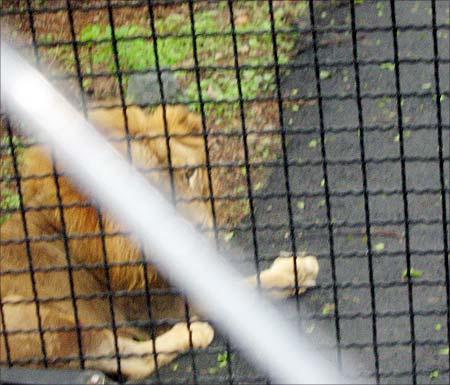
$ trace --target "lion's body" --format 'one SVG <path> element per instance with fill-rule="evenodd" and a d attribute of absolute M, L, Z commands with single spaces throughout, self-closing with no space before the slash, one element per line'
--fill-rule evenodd
<path fill-rule="evenodd" d="M 40 303 L 41 327 L 45 329 L 61 326 L 72 328 L 71 332 L 44 333 L 48 359 L 57 360 L 77 353 L 76 317 L 81 327 L 111 328 L 112 321 L 108 293 L 110 289 L 118 295 L 113 298 L 115 318 L 119 335 L 143 338 L 143 331 L 123 326 L 127 319 L 148 319 L 149 312 L 145 295 L 146 283 L 153 289 L 169 288 L 168 284 L 151 265 L 143 266 L 141 249 L 127 238 L 123 229 L 106 214 L 100 214 L 66 176 L 58 177 L 59 194 L 55 180 L 53 164 L 42 145 L 24 149 L 20 167 L 23 202 L 26 208 L 25 223 L 29 243 L 25 242 L 25 227 L 20 213 L 15 213 L 1 228 L 1 238 L 4 243 L 1 248 L 1 290 L 5 320 L 11 357 L 14 361 L 43 359 L 32 282 L 33 278 Z M 149 175 L 151 179 L 169 186 L 167 154 L 162 110 L 158 109 L 153 115 L 133 107 L 127 110 L 129 134 L 138 140 L 131 140 L 128 148 L 125 137 L 123 113 L 121 109 L 96 109 L 89 117 L 113 142 L 122 153 L 127 154 L 142 168 L 158 168 L 162 169 Z M 170 144 L 172 165 L 176 167 L 205 165 L 203 137 L 171 137 Z M 167 107 L 167 126 L 170 134 L 199 134 L 201 126 L 198 118 L 180 107 Z M 204 170 L 198 168 L 188 178 L 184 169 L 174 171 L 175 185 L 179 194 L 185 197 L 201 197 L 206 190 Z M 183 318 L 184 307 L 181 297 L 169 294 L 152 296 L 151 318 Z M 204 224 L 210 223 L 207 205 L 200 201 L 190 204 L 185 210 Z M 83 332 L 84 354 L 92 349 L 88 344 L 95 332 Z M 72 301 L 71 280 L 77 301 L 77 315 Z M 65 366 L 79 366 L 78 359 L 68 362 L 59 362 Z M 35 329 L 36 332 L 24 334 L 13 332 L 20 329 Z M 6 361 L 6 347 L 2 340 L 1 359 Z M 36 272 L 30 275 L 30 260 Z M 72 280 L 69 275 L 69 262 L 72 266 Z M 110 269 L 103 268 L 107 263 Z M 11 302 L 23 302 L 16 305 Z M 148 281 L 144 275 L 146 270 Z"/>
<path fill-rule="evenodd" d="M 54 366 L 79 367 L 81 357 L 85 357 L 85 366 L 116 374 L 119 370 L 116 354 L 116 344 L 121 356 L 120 365 L 122 374 L 130 378 L 143 378 L 155 369 L 154 349 L 158 354 L 158 365 L 166 364 L 188 349 L 191 341 L 194 348 L 207 347 L 215 334 L 209 323 L 195 322 L 190 324 L 191 338 L 186 322 L 181 322 L 169 329 L 161 328 L 153 342 L 150 338 L 148 323 L 145 330 L 129 326 L 129 320 L 149 321 L 162 318 L 183 319 L 185 310 L 183 298 L 167 292 L 170 286 L 151 264 L 142 265 L 143 258 L 139 246 L 127 237 L 125 230 L 106 213 L 100 213 L 72 183 L 67 176 L 54 177 L 54 166 L 43 146 L 25 149 L 20 164 L 21 189 L 25 213 L 15 213 L 1 228 L 1 248 L 0 253 L 1 291 L 0 326 L 3 336 L 0 341 L 0 358 L 3 363 L 12 362 L 21 365 L 42 365 L 45 351 L 48 365 Z M 200 199 L 180 204 L 182 212 L 204 226 L 211 226 L 211 215 L 207 197 L 208 187 L 205 169 L 205 148 L 201 132 L 201 119 L 181 107 L 167 107 L 167 120 L 168 134 L 187 135 L 193 133 L 197 136 L 177 136 L 170 139 L 171 162 L 174 167 L 173 178 L 177 195 Z M 150 179 L 159 183 L 165 191 L 170 190 L 167 147 L 162 109 L 151 115 L 137 108 L 132 107 L 127 110 L 129 135 L 134 139 L 128 144 L 124 137 L 124 117 L 121 109 L 98 109 L 89 117 L 112 141 L 118 150 L 131 158 L 139 168 L 160 168 L 157 172 L 146 173 Z M 262 273 L 259 281 L 262 287 L 281 290 L 274 296 L 284 298 L 296 292 L 289 288 L 296 280 L 302 285 L 301 292 L 314 284 L 319 269 L 315 257 L 297 258 L 297 279 L 295 279 L 292 257 L 278 258 L 272 267 Z M 111 301 L 113 305 L 116 336 L 112 330 Z M 154 292 L 149 300 L 145 295 L 147 284 Z M 258 280 L 251 276 L 247 281 L 254 286 Z M 63 169 L 56 165 L 57 173 L 64 173 Z"/>

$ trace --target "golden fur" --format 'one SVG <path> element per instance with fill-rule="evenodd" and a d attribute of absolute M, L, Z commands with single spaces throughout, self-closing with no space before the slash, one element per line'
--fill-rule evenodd
<path fill-rule="evenodd" d="M 30 208 L 25 215 L 29 243 L 25 242 L 24 224 L 20 213 L 15 213 L 1 228 L 0 270 L 3 274 L 1 278 L 2 312 L 4 317 L 0 325 L 6 329 L 11 360 L 36 365 L 43 359 L 41 337 L 45 342 L 46 354 L 52 366 L 79 367 L 79 354 L 76 316 L 81 327 L 82 355 L 92 357 L 85 360 L 86 367 L 96 368 L 112 373 L 117 373 L 114 337 L 110 326 L 112 322 L 108 295 L 94 296 L 112 290 L 120 354 L 148 354 L 144 357 L 121 358 L 121 372 L 129 378 L 141 378 L 150 374 L 154 369 L 153 344 L 147 331 L 125 325 L 128 319 L 148 320 L 149 314 L 145 294 L 146 281 L 152 289 L 168 289 L 170 284 L 150 265 L 143 266 L 140 248 L 122 233 L 124 229 L 105 213 L 100 214 L 65 175 L 58 178 L 61 202 L 64 206 L 63 212 L 59 209 L 56 184 L 53 175 L 53 164 L 42 146 L 25 149 L 20 169 L 25 207 Z M 151 115 L 138 108 L 130 107 L 127 111 L 129 133 L 132 139 L 129 152 L 134 163 L 143 168 L 168 166 L 165 137 L 149 138 L 143 136 L 164 135 L 163 115 L 161 107 Z M 182 210 L 202 225 L 211 225 L 210 207 L 206 198 L 208 193 L 207 175 L 204 168 L 173 171 L 177 194 L 188 198 L 197 197 L 206 199 L 182 204 Z M 164 365 L 189 348 L 189 332 L 186 323 L 178 323 L 169 330 L 160 329 L 154 342 L 158 355 L 158 365 Z M 204 141 L 200 135 L 170 138 L 172 164 L 176 167 L 205 165 Z M 198 116 L 190 113 L 184 107 L 167 107 L 168 134 L 201 133 L 201 122 Z M 112 139 L 124 137 L 124 117 L 121 109 L 98 109 L 90 114 L 90 119 Z M 167 294 L 151 296 L 152 319 L 183 318 L 184 304 L 182 297 Z M 261 275 L 262 286 L 269 288 L 293 285 L 292 258 L 282 258 Z M 298 258 L 299 281 L 305 288 L 314 284 L 318 269 L 317 260 L 309 258 Z M 208 323 L 195 322 L 191 324 L 192 341 L 195 348 L 207 347 L 215 334 Z M 148 174 L 150 179 L 162 183 L 165 190 L 169 190 L 167 169 Z M 72 277 L 76 299 L 77 315 L 73 307 L 67 252 L 73 268 Z M 115 146 L 124 154 L 128 153 L 126 141 L 112 140 Z M 7 358 L 6 339 L 1 339 L 0 356 L 4 363 Z M 32 278 L 41 304 L 37 310 L 32 289 Z M 32 276 L 29 271 L 30 259 L 37 272 Z M 51 330 L 40 336 L 38 327 Z M 255 284 L 256 278 L 249 278 L 249 283 Z M 293 293 L 289 291 L 281 293 L 283 297 Z M 37 311 L 43 323 L 38 325 Z M 98 355 L 107 357 L 100 359 L 91 359 Z M 109 270 L 102 267 L 107 260 Z M 107 234 L 102 242 L 101 231 Z M 65 241 L 62 236 L 64 229 L 67 236 Z M 46 240 L 32 240 L 46 236 Z M 59 270 L 46 271 L 51 267 Z"/>

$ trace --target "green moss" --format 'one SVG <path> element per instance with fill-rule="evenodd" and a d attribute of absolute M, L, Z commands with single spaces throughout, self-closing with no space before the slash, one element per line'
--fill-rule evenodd
<path fill-rule="evenodd" d="M 19 195 L 13 191 L 9 190 L 6 190 L 1 192 L 0 199 L 0 211 L 1 209 L 0 218 L 0 224 L 2 224 L 6 222 L 10 217 L 10 213 L 8 212 L 4 212 L 4 211 L 17 209 L 21 206 L 20 205 Z"/>
<path fill-rule="evenodd" d="M 240 23 L 236 22 L 238 57 L 240 65 L 260 66 L 273 64 L 273 43 L 268 5 L 251 3 L 235 6 L 235 14 L 244 13 L 245 17 Z M 228 7 L 225 3 L 212 10 L 198 10 L 195 14 L 195 24 L 198 59 L 201 66 L 234 66 L 234 53 Z M 191 27 L 188 16 L 180 13 L 173 13 L 165 17 L 157 19 L 155 25 L 158 36 L 158 57 L 160 66 L 165 68 L 192 67 L 194 63 Z M 152 39 L 149 26 L 131 24 L 115 27 L 119 63 L 122 71 L 142 71 L 154 69 L 156 64 Z M 84 73 L 107 71 L 116 72 L 116 67 L 113 50 L 111 26 L 91 24 L 83 28 L 79 35 L 80 44 L 79 48 L 81 65 Z M 289 26 L 290 22 L 296 20 L 307 11 L 307 4 L 303 2 L 289 2 L 284 5 L 276 8 L 274 14 L 277 33 L 277 42 L 279 63 L 287 63 L 296 42 L 295 35 L 278 31 Z M 235 70 L 204 70 L 201 74 L 201 88 L 203 99 L 237 99 L 239 95 Z M 243 98 L 248 99 L 271 95 L 275 92 L 274 68 L 247 69 L 240 70 L 241 83 Z M 198 89 L 194 72 L 180 71 L 175 74 L 186 90 L 186 96 L 190 101 L 198 103 Z M 59 58 L 69 67 L 73 65 L 73 54 L 70 47 L 55 47 L 49 49 L 51 55 Z M 216 116 L 220 118 L 231 116 L 238 108 L 238 104 L 206 106 L 207 114 L 213 107 Z M 52 36 L 46 35 L 43 41 L 52 42 Z M 164 36 L 168 34 L 185 35 L 180 37 Z M 216 33 L 229 33 L 224 36 Z M 193 108 L 198 110 L 198 104 Z"/>
<path fill-rule="evenodd" d="M 18 209 L 20 205 L 19 196 L 9 182 L 3 182 L 3 180 L 12 176 L 12 150 L 10 146 L 10 138 L 7 136 L 1 138 L 0 142 L 1 144 L 1 151 L 0 155 L 1 159 L 0 175 L 2 179 L 0 186 L 0 224 L 4 223 L 10 218 L 10 213 L 6 211 Z M 12 142 L 15 149 L 15 155 L 19 163 L 21 159 L 21 152 L 23 148 L 23 141 L 21 137 L 17 136 L 12 136 Z"/>

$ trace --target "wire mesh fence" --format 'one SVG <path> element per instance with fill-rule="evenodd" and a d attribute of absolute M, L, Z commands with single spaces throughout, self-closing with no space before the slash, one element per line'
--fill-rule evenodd
<path fill-rule="evenodd" d="M 143 144 L 150 148 L 151 159 L 139 168 L 153 180 L 162 181 L 175 203 L 190 213 L 223 251 L 239 244 L 249 256 L 232 257 L 244 272 L 259 273 L 285 249 L 290 255 L 315 254 L 321 267 L 316 286 L 305 294 L 296 278 L 295 297 L 290 303 L 299 326 L 345 372 L 353 353 L 362 358 L 361 373 L 373 375 L 377 383 L 448 383 L 450 367 L 450 278 L 448 252 L 450 134 L 449 115 L 449 13 L 447 1 L 279 1 L 275 0 L 159 1 L 29 1 L 2 1 L 1 21 L 13 32 L 7 36 L 59 86 L 64 88 L 91 120 L 105 125 L 112 142 L 134 162 Z M 115 381 L 125 381 L 121 363 L 129 357 L 119 349 L 121 335 L 156 341 L 161 332 L 196 313 L 182 296 L 163 279 L 154 280 L 153 267 L 142 263 L 142 257 L 124 259 L 119 252 L 127 234 L 72 187 L 63 170 L 34 151 L 39 144 L 18 134 L 5 115 L 2 121 L 2 294 L 2 366 L 29 365 L 87 367 L 103 358 L 86 355 L 86 338 L 91 330 L 111 330 L 114 345 Z M 207 349 L 195 349 L 191 336 L 187 355 L 160 368 L 156 355 L 150 383 L 267 383 L 263 375 L 248 364 L 227 340 L 219 337 Z M 73 315 L 69 324 L 60 320 L 48 326 L 47 311 L 60 307 Z M 60 336 L 71 337 L 76 350 L 53 352 L 51 339 Z M 12 348 L 22 341 L 34 341 L 34 355 L 22 357 Z M 32 325 L 8 324 L 8 310 L 36 320 Z M 85 322 L 89 301 L 106 314 L 103 320 Z M 41 257 L 44 245 L 58 249 L 60 266 Z M 22 282 L 27 289 L 27 296 L 8 295 L 8 282 Z M 42 287 L 57 274 L 64 273 L 65 287 L 54 286 L 50 293 Z M 79 286 L 80 277 L 93 276 L 102 285 L 86 288 Z M 25 257 L 21 267 L 5 257 L 12 249 Z M 86 218 L 96 219 L 88 227 Z"/>

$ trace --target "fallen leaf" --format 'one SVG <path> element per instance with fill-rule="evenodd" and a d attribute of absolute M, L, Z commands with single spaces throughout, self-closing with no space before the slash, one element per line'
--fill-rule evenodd
<path fill-rule="evenodd" d="M 449 347 L 445 348 L 439 349 L 438 354 L 441 355 L 449 355 Z"/>
<path fill-rule="evenodd" d="M 325 70 L 321 70 L 320 73 L 320 79 L 323 80 L 328 79 L 332 77 L 332 75 L 331 71 Z"/>
<path fill-rule="evenodd" d="M 322 309 L 322 315 L 326 316 L 331 314 L 335 309 L 335 305 L 330 303 L 328 303 L 324 305 Z"/>
<path fill-rule="evenodd" d="M 417 269 L 411 268 L 409 274 L 411 278 L 421 278 L 423 275 L 424 274 L 423 271 Z M 408 276 L 408 272 L 409 271 L 405 270 L 402 275 L 403 278 L 407 278 Z"/>
<path fill-rule="evenodd" d="M 232 231 L 233 232 L 229 232 L 225 234 L 224 235 L 224 239 L 227 243 L 228 242 L 234 237 L 234 232 Z"/>
<path fill-rule="evenodd" d="M 380 64 L 380 68 L 383 69 L 391 71 L 394 71 L 395 67 L 395 64 L 393 63 L 382 63 L 384 64 Z"/>
<path fill-rule="evenodd" d="M 309 148 L 313 148 L 317 147 L 318 141 L 316 139 L 312 139 L 309 143 L 308 146 Z"/>
<path fill-rule="evenodd" d="M 430 373 L 429 378 L 431 379 L 435 379 L 439 378 L 440 374 L 439 370 L 434 370 Z"/>
<path fill-rule="evenodd" d="M 211 375 L 217 374 L 219 370 L 219 369 L 215 367 L 210 367 L 212 368 L 208 368 L 208 373 Z"/>

